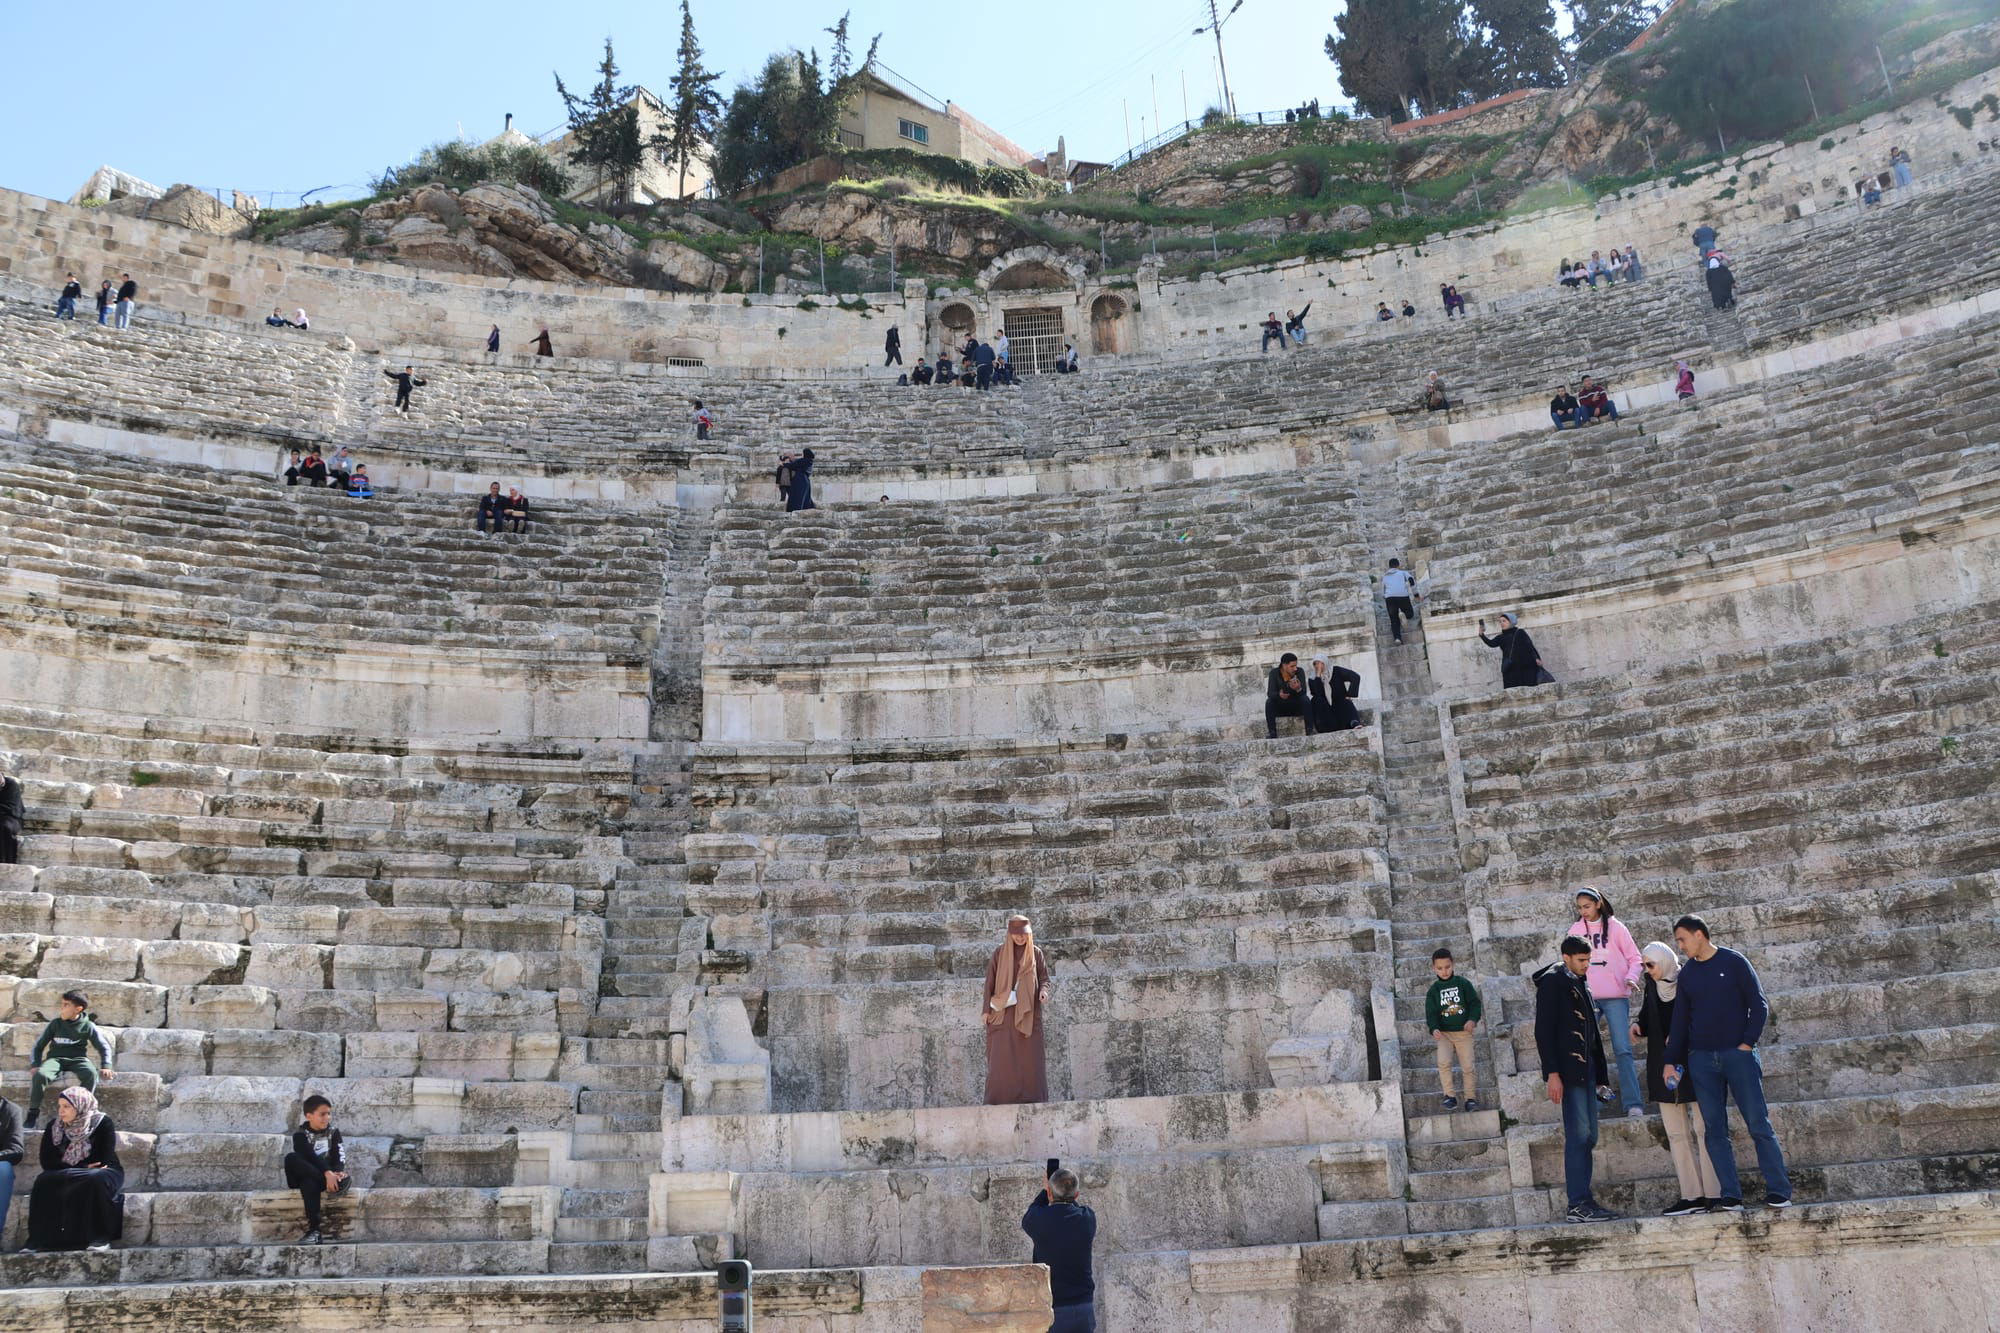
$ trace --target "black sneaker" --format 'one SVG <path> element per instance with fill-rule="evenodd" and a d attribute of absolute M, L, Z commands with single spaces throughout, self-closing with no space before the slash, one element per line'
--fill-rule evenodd
<path fill-rule="evenodd" d="M 1465 1100 L 1464 1107 L 1467 1112 L 1474 1112 L 1480 1109 L 1479 1101 L 1476 1098 L 1468 1096 Z"/>
<path fill-rule="evenodd" d="M 33 1108 L 28 1111 L 23 1124 L 24 1129 L 31 1130 L 35 1128 L 37 1123 L 39 1113 L 38 1108 Z"/>
<path fill-rule="evenodd" d="M 1689 1200 L 1684 1198 L 1678 1200 L 1663 1212 L 1664 1217 L 1680 1217 L 1705 1212 L 1707 1208 L 1707 1200 Z"/>
<path fill-rule="evenodd" d="M 1619 1216 L 1594 1203 L 1570 1206 L 1565 1215 L 1565 1221 L 1571 1223 L 1587 1223 L 1617 1220 Z"/>
<path fill-rule="evenodd" d="M 1726 1196 L 1714 1200 L 1710 1208 L 1710 1212 L 1734 1212 L 1739 1213 L 1744 1211 L 1743 1201 L 1739 1197 L 1731 1196 Z"/>
<path fill-rule="evenodd" d="M 1792 1198 L 1786 1194 L 1779 1196 L 1766 1196 L 1765 1206 L 1772 1209 L 1784 1209 L 1792 1206 Z"/>
<path fill-rule="evenodd" d="M 1455 1097 L 1447 1096 L 1441 1097 L 1441 1104 L 1444 1110 L 1449 1111 L 1453 1111 L 1457 1109 L 1459 1104 Z"/>
<path fill-rule="evenodd" d="M 310 1228 L 303 1235 L 298 1243 L 304 1245 L 318 1245 L 322 1243 L 322 1238 L 320 1230 L 316 1228 Z"/>

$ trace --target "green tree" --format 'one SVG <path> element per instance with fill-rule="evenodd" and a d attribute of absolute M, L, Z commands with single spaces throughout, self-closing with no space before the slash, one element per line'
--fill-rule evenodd
<path fill-rule="evenodd" d="M 1523 87 L 1556 87 L 1565 83 L 1564 52 L 1555 32 L 1555 14 L 1548 0 L 1471 0 L 1471 13 L 1480 33 L 1475 53 L 1477 64 L 1473 93 L 1478 97 L 1489 97 Z"/>
<path fill-rule="evenodd" d="M 658 145 L 668 166 L 679 165 L 679 195 L 685 198 L 688 167 L 715 135 L 724 104 L 713 87 L 721 75 L 705 68 L 687 0 L 681 0 L 682 22 L 677 71 L 670 81 L 673 95 L 670 128 Z"/>
<path fill-rule="evenodd" d="M 826 31 L 834 37 L 831 67 L 823 69 L 816 48 L 803 54 L 795 50 L 770 56 L 756 79 L 735 89 L 715 134 L 714 171 L 718 191 L 732 192 L 767 183 L 786 168 L 831 150 L 837 145 L 839 119 L 876 54 L 880 35 L 872 41 L 860 65 L 852 63 L 847 14 L 838 23 Z"/>
<path fill-rule="evenodd" d="M 1344 13 L 1335 20 L 1339 33 L 1325 38 L 1325 53 L 1337 64 L 1342 89 L 1363 111 L 1398 122 L 1458 107 L 1470 101 L 1488 57 L 1458 0 L 1349 0 Z"/>
<path fill-rule="evenodd" d="M 612 38 L 606 37 L 603 60 L 598 68 L 600 80 L 584 98 L 569 94 L 559 74 L 555 76 L 557 89 L 565 104 L 571 143 L 570 162 L 595 168 L 600 184 L 607 178 L 613 183 L 616 200 L 622 201 L 629 196 L 635 174 L 644 161 L 647 146 L 641 134 L 638 111 L 633 102 L 635 87 L 618 85 Z"/>
<path fill-rule="evenodd" d="M 1661 5 L 1650 0 L 1564 0 L 1564 6 L 1571 19 L 1572 33 L 1568 46 L 1568 57 L 1573 67 L 1598 63 L 1617 54 L 1651 26 L 1661 11 Z"/>
<path fill-rule="evenodd" d="M 1779 137 L 1813 119 L 1815 102 L 1821 114 L 1832 114 L 1864 98 L 1872 87 L 1865 76 L 1878 27 L 1893 7 L 1875 8 L 1856 0 L 1823 0 L 1809 7 L 1792 0 L 1736 0 L 1713 10 L 1692 15 L 1674 29 L 1659 64 L 1660 76 L 1643 93 L 1649 107 L 1672 118 L 1690 139 L 1711 141 L 1719 128 L 1731 144 L 1743 139 Z"/>

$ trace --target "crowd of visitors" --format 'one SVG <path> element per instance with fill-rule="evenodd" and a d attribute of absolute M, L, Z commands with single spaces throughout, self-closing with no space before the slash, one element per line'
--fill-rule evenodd
<path fill-rule="evenodd" d="M 340 446 L 329 456 L 322 456 L 316 448 L 291 449 L 288 462 L 281 464 L 280 472 L 287 485 L 334 489 L 352 498 L 369 498 L 373 496 L 372 483 L 364 465 L 355 460 L 347 446 Z"/>
<path fill-rule="evenodd" d="M 1567 1222 L 1593 1222 L 1615 1217 L 1593 1197 L 1594 1152 L 1599 1136 L 1599 1105 L 1620 1098 L 1629 1117 L 1643 1117 L 1645 1096 L 1658 1105 L 1681 1196 L 1666 1211 L 1667 1215 L 1741 1211 L 1745 1203 L 1726 1116 L 1732 1100 L 1756 1151 L 1768 1208 L 1783 1209 L 1792 1203 L 1792 1186 L 1763 1095 L 1761 1063 L 1755 1050 L 1768 1016 L 1768 1005 L 1753 967 L 1744 954 L 1714 945 L 1704 919 L 1686 914 L 1673 923 L 1675 947 L 1656 941 L 1637 951 L 1621 925 L 1613 933 L 1609 901 L 1593 887 L 1576 895 L 1585 933 L 1570 933 L 1560 943 L 1560 961 L 1536 971 L 1535 1038 L 1546 1094 L 1562 1111 Z M 1614 1094 L 1597 1021 L 1605 1019 L 1617 1058 L 1619 1085 Z M 1640 1086 L 1629 1042 L 1642 1037 L 1648 1041 L 1648 1082 Z M 1641 1005 L 1637 1020 L 1628 1015 L 1634 997 Z"/>
<path fill-rule="evenodd" d="M 116 283 L 110 278 L 103 279 L 96 293 L 97 324 L 114 326 L 120 329 L 128 328 L 137 303 L 139 286 L 130 273 L 122 273 Z M 54 304 L 54 314 L 57 319 L 74 320 L 77 301 L 84 295 L 82 285 L 73 272 L 67 272 Z"/>

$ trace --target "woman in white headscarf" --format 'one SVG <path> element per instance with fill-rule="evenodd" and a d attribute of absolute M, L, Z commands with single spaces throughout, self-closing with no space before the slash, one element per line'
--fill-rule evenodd
<path fill-rule="evenodd" d="M 1656 941 L 1643 947 L 1644 992 L 1637 1018 L 1631 1025 L 1631 1037 L 1646 1039 L 1646 1084 L 1649 1098 L 1658 1105 L 1682 1196 L 1664 1213 L 1669 1217 L 1709 1211 L 1720 1199 L 1720 1187 L 1704 1143 L 1704 1122 L 1690 1079 L 1683 1078 L 1676 1087 L 1669 1088 L 1664 1081 L 1665 1051 L 1677 994 L 1679 959 L 1670 945 Z"/>
<path fill-rule="evenodd" d="M 1048 1100 L 1043 1009 L 1049 995 L 1050 979 L 1046 957 L 1034 941 L 1028 918 L 1017 913 L 1008 919 L 1006 940 L 993 952 L 986 974 L 981 1010 L 986 1039 L 987 1063 L 986 1105 L 1040 1103 Z"/>

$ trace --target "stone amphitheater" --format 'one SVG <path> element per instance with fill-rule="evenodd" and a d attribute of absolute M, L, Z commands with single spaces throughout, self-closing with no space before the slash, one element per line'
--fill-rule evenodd
<path fill-rule="evenodd" d="M 1735 228 L 1739 308 L 1716 313 L 1685 254 L 1655 246 L 1648 281 L 1592 294 L 1494 277 L 1469 320 L 1340 330 L 1289 356 L 1171 344 L 993 395 L 898 389 L 877 373 L 741 368 L 470 355 L 467 329 L 522 293 L 496 280 L 402 277 L 9 195 L 0 203 L 0 752 L 25 789 L 21 864 L 0 867 L 0 1091 L 24 1103 L 28 1049 L 73 986 L 116 1037 L 118 1077 L 101 1088 L 126 1168 L 123 1241 L 107 1252 L 23 1254 L 32 1146 L 0 1260 L 0 1329 L 713 1328 L 715 1261 L 753 1259 L 764 1325 L 803 1332 L 1046 1328 L 1049 1290 L 1017 1223 L 1050 1155 L 1076 1165 L 1098 1217 L 1099 1327 L 1124 1333 L 1579 1327 L 1619 1314 L 1671 1329 L 2000 1329 L 2000 689 L 2000 166 L 1967 147 L 1877 209 L 1777 210 Z M 1789 1212 L 1658 1218 L 1677 1190 L 1658 1117 L 1604 1122 L 1599 1197 L 1633 1220 L 1563 1228 L 1561 1127 L 1539 1084 L 1526 973 L 1551 958 L 1579 882 L 1605 883 L 1642 942 L 1694 909 L 1758 966 L 1772 1000 L 1765 1084 L 1802 1205 Z M 1052 969 L 1048 1104 L 985 1107 L 976 988 L 1008 913 L 1030 912 Z M 1440 1109 L 1421 1000 L 1440 944 L 1484 990 L 1479 1112 Z M 359 1189 L 327 1204 L 326 1244 L 305 1247 L 279 1164 L 304 1095 L 334 1099 Z M 1363 726 L 1334 736 L 1262 735 L 1263 672 L 1287 649 L 1359 672 Z M 126 332 L 48 318 L 61 272 L 129 268 L 155 293 Z M 280 450 L 348 445 L 377 478 L 366 503 L 272 479 Z M 1475 624 L 1520 610 L 1559 683 L 1505 694 Z M 1586 371 L 1609 378 L 1621 420 L 1551 435 L 1547 386 Z M 350 287 L 304 334 L 236 317 L 305 280 Z M 1395 555 L 1424 575 L 1427 616 L 1394 645 L 1373 576 Z M 474 533 L 470 497 L 498 478 L 537 499 L 528 533 Z M 816 449 L 822 509 L 787 516 L 769 488 L 779 450 Z M 422 361 L 416 411 L 393 413 L 380 368 Z M 1209 323 L 1256 318 L 1270 293 L 1251 281 Z M 850 366 L 879 349 L 880 326 L 847 317 Z M 1415 386 L 1442 369 L 1455 408 L 1421 413 Z M 723 421 L 709 442 L 684 425 L 697 393 Z M 934 345 L 939 298 L 897 304 Z M 1673 400 L 1674 361 L 1696 366 L 1696 404 Z M 1669 200 L 1648 235 L 1688 225 Z"/>

